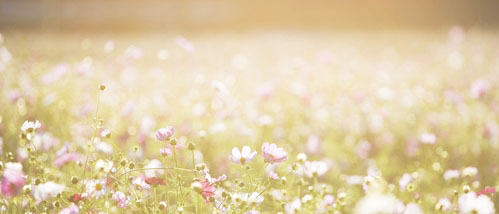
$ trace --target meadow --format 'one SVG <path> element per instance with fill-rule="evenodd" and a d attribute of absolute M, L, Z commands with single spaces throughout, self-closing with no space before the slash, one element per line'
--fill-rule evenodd
<path fill-rule="evenodd" d="M 494 214 L 499 201 L 495 194 L 499 181 L 499 34 L 494 31 L 454 28 L 437 30 L 333 31 L 280 31 L 124 34 L 8 31 L 0 33 L 0 158 L 1 180 L 0 213 L 250 213 L 418 214 L 427 213 Z"/>

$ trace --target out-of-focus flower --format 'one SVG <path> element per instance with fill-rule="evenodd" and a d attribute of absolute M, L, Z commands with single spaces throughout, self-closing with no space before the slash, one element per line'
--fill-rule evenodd
<path fill-rule="evenodd" d="M 477 99 L 485 95 L 490 90 L 491 86 L 489 82 L 485 80 L 481 79 L 480 79 L 473 81 L 473 82 L 470 87 L 470 91 L 471 97 Z"/>
<path fill-rule="evenodd" d="M 364 176 L 363 188 L 366 193 L 374 193 L 381 192 L 381 191 L 383 187 L 381 182 L 379 178 L 374 176 L 366 176 L 365 178 Z"/>
<path fill-rule="evenodd" d="M 462 176 L 465 177 L 472 177 L 476 176 L 478 172 L 477 168 L 473 167 L 467 167 L 462 170 Z"/>
<path fill-rule="evenodd" d="M 265 142 L 262 146 L 262 154 L 266 161 L 270 163 L 279 163 L 285 161 L 287 158 L 287 154 L 284 150 L 283 148 L 279 147 L 278 148 L 276 144 L 270 144 L 267 142 Z"/>
<path fill-rule="evenodd" d="M 1 189 L 2 195 L 6 197 L 12 197 L 18 194 L 26 182 L 26 177 L 25 179 L 23 171 L 23 167 L 20 163 L 16 163 L 10 162 L 5 164 L 5 169 L 2 176 Z"/>
<path fill-rule="evenodd" d="M 286 204 L 285 207 L 286 214 L 295 214 L 300 213 L 301 206 L 302 204 L 300 199 L 299 198 L 295 198 L 294 200 Z"/>
<path fill-rule="evenodd" d="M 99 159 L 96 163 L 95 166 L 95 168 L 99 171 L 107 173 L 111 171 L 113 168 L 113 163 L 112 161 Z"/>
<path fill-rule="evenodd" d="M 146 179 L 142 177 L 138 177 L 132 181 L 132 183 L 133 185 L 141 187 L 143 189 L 150 189 L 150 185 L 144 180 Z"/>
<path fill-rule="evenodd" d="M 483 195 L 477 196 L 474 192 L 470 192 L 460 196 L 458 200 L 458 205 L 460 214 L 491 214 L 495 213 L 494 203 L 492 202 L 490 198 L 485 195 Z"/>
<path fill-rule="evenodd" d="M 34 186 L 32 192 L 33 197 L 39 202 L 52 198 L 56 196 L 63 191 L 64 191 L 65 187 L 64 185 L 59 184 L 52 182 L 47 182 Z"/>
<path fill-rule="evenodd" d="M 76 193 L 72 195 L 67 199 L 70 201 L 74 203 L 78 203 L 79 201 L 84 200 L 87 198 L 82 195 L 87 194 L 85 193 L 80 195 L 81 194 Z"/>
<path fill-rule="evenodd" d="M 147 177 L 146 179 L 145 177 L 145 182 L 150 185 L 156 186 L 159 185 L 165 185 L 165 180 L 161 178 L 155 177 Z"/>
<path fill-rule="evenodd" d="M 449 170 L 445 171 L 445 172 L 443 176 L 445 180 L 450 180 L 452 179 L 459 178 L 460 174 L 460 171 L 458 170 L 451 170 L 453 169 Z"/>
<path fill-rule="evenodd" d="M 354 213 L 359 214 L 365 214 L 386 213 L 401 213 L 396 211 L 399 210 L 399 200 L 392 195 L 373 194 L 369 194 L 362 199 L 356 204 Z"/>
<path fill-rule="evenodd" d="M 160 148 L 160 154 L 164 156 L 167 156 L 172 155 L 172 150 L 169 148 Z"/>
<path fill-rule="evenodd" d="M 492 187 L 486 186 L 488 187 L 484 187 L 486 188 L 482 190 L 477 192 L 478 197 L 479 196 L 485 194 L 485 195 L 494 194 L 496 191 L 497 190 L 493 187 Z"/>
<path fill-rule="evenodd" d="M 37 131 L 35 130 L 41 127 L 41 123 L 37 120 L 35 121 L 25 121 L 22 126 L 21 129 L 21 130 L 25 132 L 28 132 Z"/>
<path fill-rule="evenodd" d="M 364 141 L 359 142 L 356 147 L 356 153 L 360 158 L 365 159 L 369 156 L 369 153 L 371 149 L 371 144 L 367 141 L 364 140 Z"/>
<path fill-rule="evenodd" d="M 114 193 L 113 192 L 112 199 L 117 202 L 118 207 L 122 208 L 126 208 L 127 205 L 129 200 L 125 193 L 121 192 L 122 191 L 118 191 Z"/>
<path fill-rule="evenodd" d="M 173 136 L 174 132 L 174 128 L 171 126 L 169 126 L 165 128 L 161 128 L 156 131 L 155 136 L 156 140 L 161 141 L 168 141 L 171 136 Z"/>
<path fill-rule="evenodd" d="M 65 153 L 59 156 L 54 160 L 53 165 L 57 167 L 60 167 L 72 161 L 77 161 L 82 159 L 84 157 L 80 154 L 75 152 L 70 152 L 72 153 Z"/>
<path fill-rule="evenodd" d="M 412 182 L 413 180 L 413 178 L 411 174 L 407 173 L 406 173 L 400 178 L 399 182 L 399 186 L 401 191 L 404 192 L 406 189 L 408 184 Z"/>
<path fill-rule="evenodd" d="M 307 176 L 311 178 L 314 177 L 318 177 L 323 175 L 327 172 L 329 168 L 325 162 L 321 161 L 306 161 L 304 164 L 304 171 Z"/>
<path fill-rule="evenodd" d="M 106 53 L 110 53 L 114 50 L 115 46 L 114 40 L 109 40 L 105 43 L 104 48 L 104 49 Z"/>
<path fill-rule="evenodd" d="M 127 48 L 124 53 L 125 57 L 130 60 L 137 60 L 143 57 L 143 52 L 141 48 L 137 47 L 132 45 Z"/>
<path fill-rule="evenodd" d="M 72 203 L 70 203 L 72 204 L 67 207 L 62 209 L 59 214 L 79 214 L 80 212 L 79 208 L 76 204 Z"/>
<path fill-rule="evenodd" d="M 239 164 L 251 163 L 255 157 L 256 157 L 257 153 L 256 151 L 251 152 L 251 150 L 249 146 L 243 146 L 241 151 L 240 152 L 239 148 L 235 147 L 232 149 L 232 153 L 229 156 L 230 160 L 234 163 Z"/>
<path fill-rule="evenodd" d="M 209 199 L 210 198 L 214 196 L 215 189 L 216 191 L 214 184 L 211 182 L 207 180 L 201 182 L 201 188 L 202 192 L 201 193 L 204 198 L 207 203 Z"/>
<path fill-rule="evenodd" d="M 443 211 L 443 212 L 447 211 L 451 208 L 452 204 L 450 200 L 447 198 L 443 198 L 439 199 L 439 200 L 435 206 L 435 209 L 438 211 Z"/>
<path fill-rule="evenodd" d="M 314 154 L 319 154 L 321 151 L 321 141 L 319 137 L 314 135 L 308 138 L 306 144 L 306 149 L 307 153 Z"/>
<path fill-rule="evenodd" d="M 150 170 L 145 170 L 144 174 L 145 174 L 146 177 L 158 177 L 162 175 L 163 174 L 163 170 L 159 168 L 163 168 L 162 162 L 156 159 L 154 159 L 150 161 L 149 162 L 144 168 L 148 169 L 152 169 Z"/>
<path fill-rule="evenodd" d="M 426 144 L 435 144 L 436 142 L 436 136 L 432 133 L 424 133 L 420 135 L 419 139 L 421 143 Z"/>
<path fill-rule="evenodd" d="M 185 50 L 187 52 L 193 52 L 195 49 L 193 44 L 185 38 L 181 36 L 180 36 L 175 39 L 175 40 L 178 46 Z"/>
<path fill-rule="evenodd" d="M 98 151 L 103 153 L 107 155 L 111 155 L 113 152 L 113 147 L 109 144 L 101 141 L 97 139 L 96 140 L 94 146 L 96 151 Z"/>
<path fill-rule="evenodd" d="M 410 203 L 406 205 L 404 210 L 403 214 L 423 214 L 423 212 L 419 205 L 415 203 Z"/>

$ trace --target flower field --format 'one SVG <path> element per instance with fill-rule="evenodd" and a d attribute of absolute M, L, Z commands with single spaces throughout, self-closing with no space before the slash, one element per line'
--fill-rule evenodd
<path fill-rule="evenodd" d="M 212 32 L 185 34 L 91 34 L 10 31 L 0 34 L 0 167 L 1 180 L 0 213 L 248 213 L 421 214 L 425 213 L 494 214 L 499 204 L 496 193 L 499 183 L 499 37 L 498 32 L 455 27 L 436 31 L 316 31 Z"/>

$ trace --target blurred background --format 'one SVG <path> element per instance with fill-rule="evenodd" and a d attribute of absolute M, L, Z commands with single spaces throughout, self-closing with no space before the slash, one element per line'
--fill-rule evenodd
<path fill-rule="evenodd" d="M 70 0 L 0 0 L 0 29 L 21 28 L 59 30 L 100 30 L 113 31 L 117 30 L 134 31 L 138 30 L 159 31 L 214 30 L 220 29 L 233 30 L 243 30 L 259 28 L 318 28 L 333 29 L 356 28 L 360 29 L 385 27 L 389 28 L 410 27 L 437 27 L 453 25 L 459 25 L 465 27 L 495 27 L 499 25 L 499 1 L 495 0 L 422 0 L 418 1 L 400 0 L 330 0 L 309 1 L 289 0 L 258 1 L 252 0 L 214 0 L 210 1 L 194 0 L 172 0 L 168 1 L 156 0 L 139 1 L 129 0 L 88 0 L 84 1 Z"/>

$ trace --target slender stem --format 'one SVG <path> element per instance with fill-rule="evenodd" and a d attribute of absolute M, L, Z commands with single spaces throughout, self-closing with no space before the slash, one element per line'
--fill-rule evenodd
<path fill-rule="evenodd" d="M 174 158 L 175 162 L 175 165 L 177 177 L 177 184 L 180 190 L 181 197 L 182 199 L 181 198 L 182 203 L 181 203 L 183 206 L 183 196 L 182 187 L 180 179 L 180 174 L 178 169 L 178 165 L 176 153 L 176 149 L 174 145 L 173 147 L 172 145 Z M 178 195 L 177 196 L 178 198 Z"/>
<path fill-rule="evenodd" d="M 96 109 L 95 116 L 96 123 L 94 133 L 90 143 L 93 143 L 97 135 L 98 128 L 99 124 L 98 118 L 97 118 L 100 105 L 101 93 L 101 91 L 99 91 L 98 100 Z M 88 164 L 89 154 L 89 149 L 87 144 L 86 158 L 85 163 L 83 170 L 81 189 L 81 193 L 83 192 L 85 180 L 86 173 Z"/>
<path fill-rule="evenodd" d="M 195 163 L 194 150 L 192 150 L 192 164 L 194 172 L 194 175 L 197 179 L 197 171 L 195 169 Z M 196 194 L 196 202 L 197 200 L 196 209 L 196 214 L 198 214 L 200 209 L 200 203 L 199 194 Z"/>

